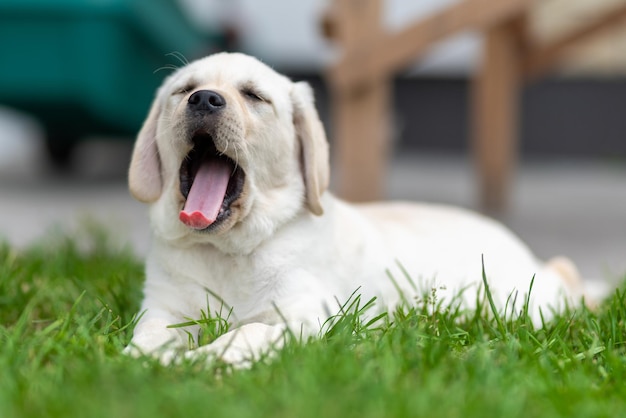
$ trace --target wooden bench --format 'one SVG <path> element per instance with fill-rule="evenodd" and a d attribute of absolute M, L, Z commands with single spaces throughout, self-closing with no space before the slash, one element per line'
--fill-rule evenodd
<path fill-rule="evenodd" d="M 381 25 L 384 0 L 333 0 L 322 21 L 324 35 L 339 46 L 341 54 L 337 62 L 327 70 L 326 78 L 330 87 L 333 124 L 333 137 L 338 173 L 338 194 L 350 201 L 365 201 L 383 198 L 386 171 L 390 153 L 391 79 L 399 71 L 418 59 L 436 43 L 464 31 L 481 31 L 484 39 L 481 66 L 473 77 L 470 102 L 471 112 L 471 147 L 480 185 L 480 204 L 485 212 L 498 213 L 506 208 L 510 181 L 515 171 L 518 143 L 519 91 L 524 82 L 543 75 L 555 66 L 570 47 L 608 28 L 623 22 L 626 17 L 626 5 L 620 6 L 558 39 L 547 42 L 538 42 L 529 29 L 528 14 L 535 0 L 462 0 L 395 33 L 389 33 Z"/>

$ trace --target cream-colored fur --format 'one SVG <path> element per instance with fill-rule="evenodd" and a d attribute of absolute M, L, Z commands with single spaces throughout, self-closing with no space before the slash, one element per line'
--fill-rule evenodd
<path fill-rule="evenodd" d="M 149 203 L 154 242 L 147 263 L 143 313 L 127 351 L 134 353 L 153 353 L 168 362 L 177 350 L 188 346 L 188 333 L 167 326 L 200 317 L 201 311 L 231 310 L 232 330 L 214 342 L 191 351 L 188 355 L 209 354 L 240 365 L 281 344 L 286 327 L 298 335 L 315 335 L 324 321 L 357 289 L 365 301 L 376 296 L 379 309 L 391 309 L 404 298 L 410 300 L 436 288 L 437 298 L 449 300 L 464 288 L 462 302 L 471 309 L 482 281 L 482 258 L 496 302 L 501 309 L 517 295 L 518 311 L 534 276 L 531 314 L 538 319 L 540 306 L 546 315 L 572 295 L 565 283 L 579 280 L 574 266 L 563 260 L 547 265 L 540 262 L 522 242 L 498 222 L 461 209 L 436 205 L 409 203 L 348 204 L 334 197 L 327 189 L 329 173 L 327 140 L 315 109 L 311 89 L 304 83 L 294 83 L 250 56 L 223 53 L 209 56 L 178 70 L 162 84 L 136 143 L 129 174 L 130 191 L 137 199 Z M 227 104 L 222 115 L 209 126 L 217 151 L 230 157 L 245 173 L 245 186 L 240 198 L 233 204 L 231 216 L 210 232 L 198 232 L 188 227 L 177 218 L 184 202 L 179 183 L 179 168 L 191 148 L 189 124 L 196 123 L 185 111 L 190 95 L 199 90 L 214 90 L 224 97 Z M 252 84 L 263 100 L 250 100 L 244 89 Z M 400 266 L 413 278 L 407 280 Z"/>

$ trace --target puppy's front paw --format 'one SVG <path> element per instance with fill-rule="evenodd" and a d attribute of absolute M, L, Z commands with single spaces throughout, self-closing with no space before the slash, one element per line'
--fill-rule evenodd
<path fill-rule="evenodd" d="M 203 346 L 188 352 L 184 355 L 188 359 L 195 360 L 201 358 L 205 358 L 209 360 L 220 360 L 237 368 L 250 368 L 253 363 L 266 356 L 270 356 L 284 345 L 285 331 L 285 326 L 279 325 L 269 325 L 258 323 L 254 323 L 242 326 L 221 336 L 209 345 Z"/>
<path fill-rule="evenodd" d="M 159 349 L 150 351 L 146 351 L 142 350 L 135 346 L 131 343 L 121 352 L 125 355 L 128 355 L 135 358 L 139 358 L 148 356 L 158 360 L 163 366 L 167 366 L 171 364 L 178 358 L 179 358 L 180 350 L 163 347 Z"/>
<path fill-rule="evenodd" d="M 151 356 L 158 359 L 162 364 L 166 365 L 170 364 L 175 358 L 182 344 L 180 335 L 174 330 L 167 328 L 168 324 L 164 321 L 159 319 L 149 319 L 139 324 L 135 330 L 134 335 L 129 345 L 123 350 L 123 354 L 133 356 L 131 357 Z"/>

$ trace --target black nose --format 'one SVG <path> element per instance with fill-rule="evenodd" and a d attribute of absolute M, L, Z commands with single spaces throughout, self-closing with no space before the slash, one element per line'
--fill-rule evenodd
<path fill-rule="evenodd" d="M 194 110 L 199 111 L 203 111 L 211 113 L 215 112 L 220 110 L 226 106 L 226 102 L 223 96 L 214 91 L 210 90 L 200 90 L 195 92 L 189 97 L 188 102 L 188 108 Z"/>

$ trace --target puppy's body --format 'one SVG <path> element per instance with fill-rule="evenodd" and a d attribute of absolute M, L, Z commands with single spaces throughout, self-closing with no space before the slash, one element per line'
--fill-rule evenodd
<path fill-rule="evenodd" d="M 130 171 L 130 190 L 138 199 L 151 203 L 151 221 L 155 239 L 147 263 L 143 316 L 137 326 L 129 351 L 158 352 L 167 360 L 172 351 L 158 351 L 169 344 L 171 349 L 186 344 L 186 332 L 167 326 L 200 316 L 202 310 L 227 312 L 232 308 L 230 319 L 235 329 L 199 351 L 211 353 L 233 363 L 255 356 L 278 343 L 286 327 L 310 335 L 356 291 L 366 300 L 376 296 L 380 309 L 392 309 L 402 298 L 410 300 L 436 288 L 436 296 L 449 300 L 462 291 L 464 307 L 471 308 L 482 280 L 482 256 L 492 291 L 500 308 L 517 297 L 518 310 L 534 276 L 532 315 L 538 319 L 539 308 L 557 307 L 570 292 L 562 274 L 576 275 L 575 269 L 563 259 L 545 267 L 513 234 L 494 221 L 460 209 L 431 205 L 406 203 L 350 205 L 333 197 L 326 189 L 328 182 L 328 150 L 323 130 L 315 111 L 309 87 L 300 83 L 293 83 L 252 58 L 238 54 L 218 54 L 191 64 L 174 74 L 163 84 L 136 144 Z M 213 221 L 204 209 L 190 208 L 192 200 L 202 200 L 184 185 L 201 182 L 195 168 L 215 159 L 233 167 L 219 215 Z"/>

